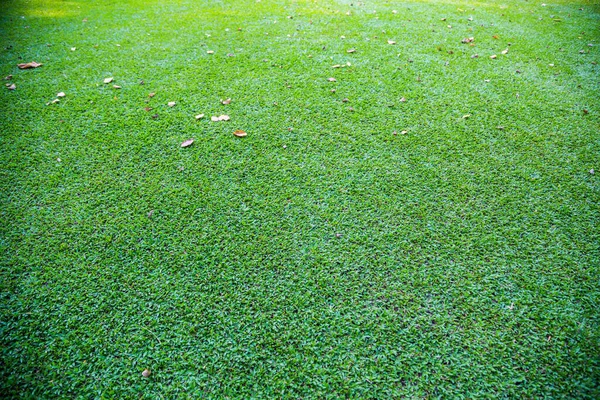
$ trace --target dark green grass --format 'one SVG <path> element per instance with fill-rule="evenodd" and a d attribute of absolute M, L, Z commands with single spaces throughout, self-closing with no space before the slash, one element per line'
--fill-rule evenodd
<path fill-rule="evenodd" d="M 592 398 L 600 396 L 600 233 L 599 229 L 600 173 L 600 8 L 589 1 L 528 1 L 480 2 L 418 1 L 397 3 L 334 1 L 2 1 L 0 75 L 14 75 L 15 91 L 0 87 L 0 271 L 1 275 L 0 390 L 6 397 L 37 398 L 273 398 L 457 398 Z M 36 70 L 18 70 L 15 64 L 34 60 L 45 64 Z M 210 115 L 230 114 L 230 122 L 210 123 Z M 61 103 L 45 106 L 61 90 L 67 94 Z M 101 83 L 111 75 L 122 90 Z M 246 139 L 232 136 L 235 128 L 248 131 Z M 180 142 L 194 137 L 194 145 L 182 150 Z M 461 44 L 461 39 L 473 36 L 476 45 Z M 352 64 L 335 70 L 332 64 Z M 225 107 L 219 99 L 234 99 Z"/>

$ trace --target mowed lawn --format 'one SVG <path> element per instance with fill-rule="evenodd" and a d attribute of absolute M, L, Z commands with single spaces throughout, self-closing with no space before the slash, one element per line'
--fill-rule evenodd
<path fill-rule="evenodd" d="M 3 398 L 598 398 L 600 394 L 600 63 L 600 5 L 594 1 L 468 1 L 142 0 L 13 0 L 0 3 L 0 73 L 3 79 L 0 91 L 0 392 Z M 16 65 L 33 61 L 44 65 L 22 71 Z M 230 120 L 210 121 L 225 114 Z"/>

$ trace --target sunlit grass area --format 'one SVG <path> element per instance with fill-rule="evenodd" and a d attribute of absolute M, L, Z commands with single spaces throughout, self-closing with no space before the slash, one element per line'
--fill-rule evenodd
<path fill-rule="evenodd" d="M 0 393 L 9 398 L 599 398 L 600 381 L 600 208 L 600 118 L 599 97 L 600 6 L 589 0 L 542 2 L 511 0 L 497 2 L 423 1 L 69 1 L 3 1 L 0 19 L 0 74 L 7 87 L 0 88 Z M 18 69 L 18 63 L 41 62 L 38 68 Z M 225 114 L 230 120 L 211 121 Z"/>

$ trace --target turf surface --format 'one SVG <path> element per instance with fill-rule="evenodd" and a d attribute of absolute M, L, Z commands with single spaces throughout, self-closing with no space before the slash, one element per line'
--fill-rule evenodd
<path fill-rule="evenodd" d="M 17 89 L 0 88 L 0 392 L 11 398 L 383 398 L 592 398 L 600 396 L 600 156 L 599 60 L 600 6 L 591 1 L 417 1 L 107 1 L 3 0 L 0 21 L 0 71 Z M 38 69 L 18 70 L 17 63 L 42 62 Z M 210 116 L 230 115 L 231 121 L 210 122 Z M 249 133 L 244 139 L 231 135 L 238 128 Z M 195 144 L 183 149 L 179 144 L 192 137 Z M 59 91 L 67 95 L 50 106 Z"/>

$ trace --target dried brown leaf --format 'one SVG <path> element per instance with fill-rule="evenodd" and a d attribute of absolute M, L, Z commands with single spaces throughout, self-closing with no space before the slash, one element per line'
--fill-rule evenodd
<path fill-rule="evenodd" d="M 234 135 L 237 137 L 243 137 L 247 136 L 247 132 L 246 132 L 242 130 L 237 130 L 233 132 L 233 136 Z"/>
<path fill-rule="evenodd" d="M 59 92 L 56 96 L 60 98 L 64 97 L 67 95 L 63 92 Z"/>
<path fill-rule="evenodd" d="M 18 68 L 23 69 L 27 69 L 36 68 L 43 65 L 43 64 L 33 61 L 31 62 L 18 64 Z"/>
<path fill-rule="evenodd" d="M 149 377 L 151 373 L 151 371 L 147 369 L 145 369 L 142 373 L 143 377 Z"/>
<path fill-rule="evenodd" d="M 14 77 L 11 75 L 9 75 L 5 77 L 4 80 L 10 80 Z"/>
<path fill-rule="evenodd" d="M 14 90 L 16 89 L 16 85 L 14 84 L 7 84 L 8 91 L 9 90 Z"/>
<path fill-rule="evenodd" d="M 174 107 L 176 104 L 176 102 L 168 102 L 168 106 L 170 107 Z"/>
<path fill-rule="evenodd" d="M 497 57 L 497 55 L 492 55 L 491 54 L 490 59 L 496 59 Z"/>
<path fill-rule="evenodd" d="M 103 84 L 108 84 L 112 82 L 115 79 L 112 77 L 107 77 L 109 78 L 105 78 L 103 82 L 105 83 Z"/>
<path fill-rule="evenodd" d="M 214 54 L 214 51 L 213 50 L 209 50 L 208 49 L 207 54 Z"/>
<path fill-rule="evenodd" d="M 396 45 L 396 42 L 392 40 L 389 40 L 386 42 L 390 45 Z"/>
<path fill-rule="evenodd" d="M 121 89 L 122 87 L 118 85 L 113 85 L 113 88 L 116 89 Z"/>
<path fill-rule="evenodd" d="M 223 105 L 227 105 L 231 103 L 232 99 L 231 101 L 231 98 L 227 98 L 226 100 L 222 100 L 221 102 Z"/>
<path fill-rule="evenodd" d="M 195 119 L 198 120 L 204 118 L 204 114 L 199 114 L 195 116 Z"/>
<path fill-rule="evenodd" d="M 229 121 L 230 119 L 231 118 L 227 115 L 221 115 L 218 117 L 220 121 Z"/>
<path fill-rule="evenodd" d="M 356 49 L 352 48 L 353 49 L 349 49 L 348 48 L 347 53 L 355 53 L 356 51 Z"/>
<path fill-rule="evenodd" d="M 337 80 L 335 78 L 331 77 L 327 79 L 329 82 L 336 82 Z"/>
<path fill-rule="evenodd" d="M 156 95 L 153 91 L 151 94 L 150 92 L 148 96 L 151 98 L 155 96 Z"/>

